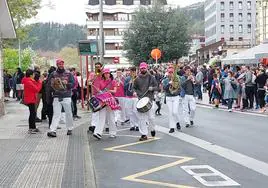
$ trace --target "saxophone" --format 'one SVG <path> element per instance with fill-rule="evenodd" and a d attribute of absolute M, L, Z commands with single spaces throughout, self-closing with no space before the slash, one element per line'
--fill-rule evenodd
<path fill-rule="evenodd" d="M 180 88 L 180 81 L 177 74 L 178 70 L 178 66 L 180 65 L 176 64 L 175 67 L 172 80 L 171 79 L 172 83 L 171 85 L 170 83 L 169 91 L 172 95 L 178 92 Z"/>

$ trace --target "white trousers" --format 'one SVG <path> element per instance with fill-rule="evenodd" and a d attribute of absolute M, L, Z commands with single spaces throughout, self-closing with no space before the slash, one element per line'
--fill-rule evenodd
<path fill-rule="evenodd" d="M 138 100 L 137 98 L 125 98 L 125 104 L 126 116 L 129 117 L 130 122 L 130 126 L 133 127 L 139 127 L 139 121 L 137 112 L 138 114 L 138 112 L 136 108 L 136 104 Z"/>
<path fill-rule="evenodd" d="M 100 123 L 96 124 L 96 127 L 94 131 L 94 134 L 98 134 L 102 135 L 103 134 L 103 130 L 106 122 L 107 122 L 109 127 L 109 131 L 110 135 L 116 135 L 117 129 L 115 123 L 115 116 L 114 111 L 111 110 L 109 106 L 108 108 L 106 105 L 106 107 L 99 111 L 99 122 Z"/>
<path fill-rule="evenodd" d="M 179 96 L 174 96 L 170 97 L 168 96 L 166 97 L 166 101 L 168 108 L 169 112 L 168 114 L 169 124 L 169 128 L 176 128 L 176 124 L 180 121 L 181 118 L 179 117 L 183 117 L 182 102 L 182 98 Z"/>
<path fill-rule="evenodd" d="M 190 124 L 190 121 L 193 121 L 195 115 L 196 107 L 196 103 L 195 99 L 193 95 L 185 95 L 185 96 L 182 101 L 183 106 L 183 110 L 184 118 L 186 124 Z"/>
<path fill-rule="evenodd" d="M 66 126 L 68 130 L 72 130 L 73 128 L 73 118 L 71 106 L 71 98 L 63 98 L 63 100 L 61 101 L 59 101 L 59 98 L 54 98 L 53 103 L 53 117 L 52 122 L 50 128 L 51 131 L 56 132 L 61 117 L 61 113 L 62 107 L 64 108 L 66 120 Z"/>
<path fill-rule="evenodd" d="M 117 97 L 117 98 L 119 102 L 119 104 L 121 108 L 121 110 L 116 110 L 115 113 L 115 121 L 118 123 L 125 122 L 127 120 L 126 115 L 126 109 L 125 104 L 126 100 L 125 102 L 126 98 L 124 97 Z"/>
<path fill-rule="evenodd" d="M 147 112 L 146 113 L 142 113 L 138 112 L 137 115 L 138 113 L 139 123 L 139 130 L 142 135 L 148 135 L 148 128 L 151 131 L 155 130 L 155 121 L 154 123 L 155 117 L 155 103 L 153 103 L 153 105 L 151 109 Z"/>
<path fill-rule="evenodd" d="M 91 126 L 96 127 L 99 123 L 99 111 L 95 112 L 92 112 Z"/>

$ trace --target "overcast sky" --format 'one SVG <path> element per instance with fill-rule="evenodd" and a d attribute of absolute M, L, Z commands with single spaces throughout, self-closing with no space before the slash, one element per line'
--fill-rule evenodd
<path fill-rule="evenodd" d="M 86 17 L 84 12 L 85 6 L 88 0 L 43 0 L 42 3 L 43 7 L 39 12 L 34 21 L 37 22 L 48 22 L 50 21 L 64 23 L 62 24 L 69 23 L 74 23 L 82 25 L 86 24 L 85 23 Z M 168 0 L 168 3 L 172 4 L 176 4 L 182 7 L 198 2 L 202 1 L 204 0 Z M 50 5 L 51 4 L 55 5 L 53 10 L 46 5 Z"/>

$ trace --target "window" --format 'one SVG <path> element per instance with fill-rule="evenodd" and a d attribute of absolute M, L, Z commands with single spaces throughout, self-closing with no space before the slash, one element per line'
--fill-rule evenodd
<path fill-rule="evenodd" d="M 116 5 L 116 0 L 105 0 L 105 5 Z"/>
<path fill-rule="evenodd" d="M 225 26 L 223 25 L 221 25 L 221 33 L 224 34 Z"/>
<path fill-rule="evenodd" d="M 224 2 L 221 2 L 220 5 L 220 9 L 223 10 L 225 9 L 224 4 Z"/>
<path fill-rule="evenodd" d="M 239 24 L 239 28 L 238 29 L 239 33 L 243 33 L 243 25 L 241 24 Z"/>
<path fill-rule="evenodd" d="M 230 2 L 229 3 L 229 9 L 232 10 L 233 10 L 234 6 L 234 2 L 232 1 Z"/>
<path fill-rule="evenodd" d="M 247 20 L 250 21 L 251 21 L 251 13 L 247 13 Z"/>
<path fill-rule="evenodd" d="M 251 1 L 247 1 L 247 9 L 250 10 L 251 8 Z"/>
<path fill-rule="evenodd" d="M 133 0 L 123 0 L 123 5 L 133 5 Z"/>
<path fill-rule="evenodd" d="M 233 33 L 234 31 L 234 25 L 230 25 L 230 33 Z"/>
<path fill-rule="evenodd" d="M 248 23 L 247 28 L 248 33 L 251 33 L 251 24 L 249 24 Z"/>
<path fill-rule="evenodd" d="M 151 5 L 151 0 L 140 0 L 140 4 L 143 5 Z"/>
<path fill-rule="evenodd" d="M 239 13 L 239 18 L 238 19 L 240 23 L 243 19 L 243 17 L 242 13 Z"/>
<path fill-rule="evenodd" d="M 88 3 L 88 5 L 98 5 L 99 4 L 99 0 L 89 0 Z"/>
<path fill-rule="evenodd" d="M 238 7 L 241 11 L 243 7 L 242 5 L 242 1 L 239 1 L 238 3 Z"/>
<path fill-rule="evenodd" d="M 239 37 L 238 39 L 239 41 L 243 41 L 243 37 Z"/>
<path fill-rule="evenodd" d="M 233 22 L 234 20 L 234 15 L 235 14 L 231 13 L 229 15 L 230 18 L 230 22 Z"/>
<path fill-rule="evenodd" d="M 234 41 L 234 38 L 232 37 L 230 37 L 230 41 Z"/>
<path fill-rule="evenodd" d="M 223 13 L 221 13 L 221 22 L 224 22 L 225 14 Z"/>

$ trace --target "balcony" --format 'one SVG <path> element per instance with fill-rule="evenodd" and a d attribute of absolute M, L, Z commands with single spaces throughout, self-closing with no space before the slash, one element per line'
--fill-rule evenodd
<path fill-rule="evenodd" d="M 109 35 L 104 37 L 105 41 L 105 43 L 123 43 L 123 36 L 119 35 L 113 36 Z M 90 40 L 95 40 L 96 38 L 96 36 L 92 35 L 91 36 L 87 36 L 87 39 Z"/>
<path fill-rule="evenodd" d="M 104 21 L 103 24 L 103 28 L 108 28 L 112 29 L 114 28 L 123 29 L 128 28 L 129 24 L 129 21 Z M 87 21 L 87 28 L 99 28 L 99 21 Z"/>

